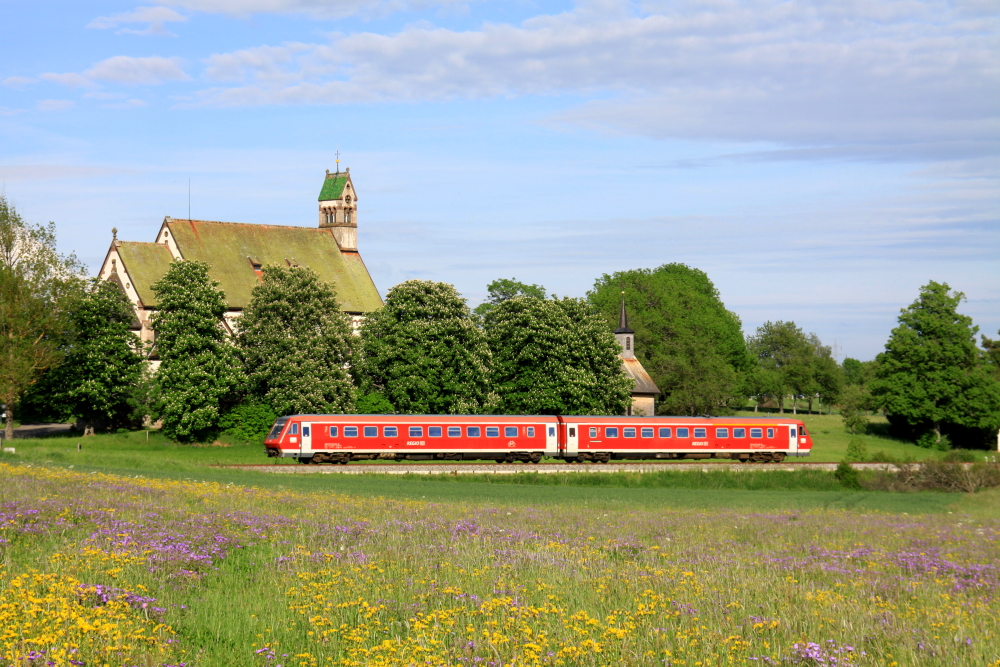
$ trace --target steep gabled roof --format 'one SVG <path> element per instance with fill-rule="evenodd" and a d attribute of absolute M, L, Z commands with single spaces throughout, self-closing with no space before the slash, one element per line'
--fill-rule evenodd
<path fill-rule="evenodd" d="M 156 307 L 157 301 L 151 287 L 164 276 L 173 260 L 172 254 L 165 244 L 141 242 L 117 241 L 115 248 L 133 285 L 143 305 L 149 307 Z"/>
<path fill-rule="evenodd" d="M 219 283 L 226 296 L 227 305 L 232 308 L 244 308 L 249 303 L 252 289 L 260 282 L 248 257 L 264 265 L 296 265 L 311 268 L 321 280 L 334 286 L 343 311 L 365 313 L 380 309 L 382 300 L 359 255 L 355 252 L 342 252 L 330 229 L 192 220 L 169 219 L 166 223 L 184 259 L 208 263 L 210 277 Z"/>
<path fill-rule="evenodd" d="M 644 394 L 660 394 L 660 391 L 655 383 L 642 366 L 638 359 L 632 358 L 622 359 L 624 371 L 634 382 L 633 394 L 639 393 Z"/>

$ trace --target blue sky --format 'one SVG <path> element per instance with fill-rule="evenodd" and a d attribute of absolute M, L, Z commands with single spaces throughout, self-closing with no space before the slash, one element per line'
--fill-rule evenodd
<path fill-rule="evenodd" d="M 172 0 L 161 3 L 0 1 L 0 178 L 7 195 L 30 222 L 56 221 L 62 247 L 96 269 L 117 226 L 120 239 L 152 240 L 164 215 L 187 217 L 189 177 L 193 218 L 299 225 L 316 224 L 316 195 L 338 147 L 359 191 L 359 247 L 381 292 L 410 277 L 451 282 L 475 305 L 492 278 L 516 277 L 562 295 L 583 296 L 600 274 L 679 261 L 705 270 L 749 333 L 766 320 L 792 320 L 847 356 L 869 359 L 880 351 L 898 314 L 930 279 L 946 282 L 969 297 L 961 309 L 993 338 L 1000 327 L 1000 85 L 1000 4 L 995 0 L 848 0 L 837 2 L 697 0 L 564 2 L 445 0 Z"/>

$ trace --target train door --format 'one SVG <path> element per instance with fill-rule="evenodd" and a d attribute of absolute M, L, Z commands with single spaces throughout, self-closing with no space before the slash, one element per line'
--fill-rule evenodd
<path fill-rule="evenodd" d="M 545 424 L 546 434 L 546 454 L 552 456 L 558 456 L 559 445 L 558 432 L 559 424 L 555 422 Z"/>
<path fill-rule="evenodd" d="M 303 422 L 301 425 L 300 450 L 300 457 L 304 458 L 308 458 L 313 455 L 312 440 L 312 423 L 308 422 Z"/>
<path fill-rule="evenodd" d="M 579 432 L 582 425 L 570 423 L 565 425 L 566 429 L 566 445 L 564 455 L 568 457 L 575 457 L 578 455 L 579 445 Z"/>
<path fill-rule="evenodd" d="M 797 456 L 798 446 L 798 430 L 796 425 L 789 425 L 789 438 L 788 443 L 789 456 Z"/>

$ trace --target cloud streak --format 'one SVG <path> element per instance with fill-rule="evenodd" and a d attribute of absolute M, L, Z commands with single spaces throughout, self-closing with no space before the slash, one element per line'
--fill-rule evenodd
<path fill-rule="evenodd" d="M 983 94 L 999 85 L 1000 55 L 997 16 L 974 15 L 941 1 L 876 0 L 859 4 L 800 1 L 753 0 L 742 3 L 688 1 L 634 5 L 614 2 L 583 4 L 563 14 L 535 17 L 519 25 L 489 24 L 468 32 L 415 26 L 392 35 L 366 33 L 333 36 L 326 44 L 291 43 L 216 54 L 206 59 L 204 76 L 218 85 L 200 92 L 200 104 L 214 106 L 374 103 L 564 95 L 587 97 L 592 100 L 551 120 L 646 136 L 774 142 L 792 147 L 860 144 L 869 153 L 871 144 L 921 144 L 934 154 L 942 144 L 951 151 L 980 150 L 980 139 L 1000 134 L 1000 96 Z"/>
<path fill-rule="evenodd" d="M 95 29 L 111 29 L 116 28 L 123 24 L 147 23 L 147 28 L 140 30 L 129 28 L 122 28 L 119 33 L 143 35 L 176 36 L 165 28 L 165 24 L 171 22 L 187 22 L 186 17 L 167 7 L 158 6 L 156 7 L 139 7 L 134 10 L 94 19 L 85 27 Z"/>

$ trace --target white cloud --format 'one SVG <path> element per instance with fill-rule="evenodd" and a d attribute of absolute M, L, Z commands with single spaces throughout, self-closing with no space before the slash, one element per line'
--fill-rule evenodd
<path fill-rule="evenodd" d="M 11 76 L 0 81 L 2 85 L 13 88 L 19 88 L 29 84 L 36 83 L 37 79 L 27 77 L 15 76 Z"/>
<path fill-rule="evenodd" d="M 471 0 L 165 0 L 163 4 L 180 7 L 198 12 L 224 14 L 232 16 L 244 17 L 256 14 L 300 14 L 322 19 L 333 19 L 356 15 L 371 17 L 382 16 L 396 12 L 446 6 L 465 7 Z"/>
<path fill-rule="evenodd" d="M 139 7 L 131 11 L 96 18 L 87 25 L 88 28 L 105 29 L 112 29 L 124 24 L 147 24 L 147 28 L 140 30 L 128 28 L 123 28 L 117 32 L 131 34 L 144 35 L 177 36 L 165 29 L 165 24 L 169 22 L 186 22 L 188 18 L 169 8 L 161 6 L 153 7 Z"/>
<path fill-rule="evenodd" d="M 169 58 L 155 56 L 147 57 L 114 56 L 98 63 L 83 73 L 88 78 L 107 82 L 134 85 L 153 85 L 160 84 L 170 81 L 182 81 L 190 78 L 184 71 L 181 66 L 183 62 L 179 57 Z"/>
<path fill-rule="evenodd" d="M 41 100 L 36 104 L 38 111 L 61 111 L 70 109 L 75 107 L 75 101 L 69 100 L 45 99 L 47 100 Z"/>
<path fill-rule="evenodd" d="M 25 111 L 24 109 L 15 109 L 3 106 L 0 106 L 0 116 L 11 116 L 19 114 Z"/>
<path fill-rule="evenodd" d="M 79 73 L 44 73 L 38 76 L 44 80 L 60 84 L 70 88 L 90 88 L 96 85 L 93 81 Z"/>
<path fill-rule="evenodd" d="M 532 95 L 579 95 L 596 100 L 555 119 L 655 137 L 683 137 L 774 142 L 787 145 L 904 143 L 972 145 L 1000 131 L 1000 96 L 983 94 L 998 87 L 997 21 L 954 10 L 945 0 L 876 0 L 860 3 L 832 3 L 821 0 L 752 0 L 743 3 L 686 1 L 645 2 L 638 12 L 630 3 L 612 1 L 585 3 L 563 14 L 536 17 L 519 25 L 489 24 L 468 32 L 414 26 L 393 35 L 366 33 L 333 36 L 328 44 L 285 44 L 214 55 L 206 60 L 206 77 L 226 84 L 200 93 L 203 104 L 225 106 L 264 104 L 325 104 L 491 98 Z"/>

